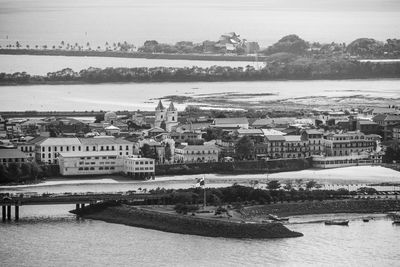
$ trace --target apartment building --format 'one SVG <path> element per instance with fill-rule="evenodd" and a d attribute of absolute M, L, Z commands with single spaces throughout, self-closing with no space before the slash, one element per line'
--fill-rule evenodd
<path fill-rule="evenodd" d="M 353 154 L 357 154 L 363 152 L 363 151 L 372 152 L 376 149 L 376 139 L 375 135 L 373 136 L 366 135 L 360 132 L 347 132 L 345 133 L 331 133 L 327 135 L 324 141 L 325 151 L 325 156 L 347 156 Z"/>
<path fill-rule="evenodd" d="M 324 143 L 323 132 L 315 129 L 309 129 L 302 131 L 301 136 L 302 136 L 302 140 L 304 140 L 308 142 L 309 150 L 310 155 L 320 155 L 325 152 L 324 151 L 325 147 L 324 148 Z"/>
<path fill-rule="evenodd" d="M 153 178 L 154 180 L 155 172 L 155 160 L 150 158 L 143 158 L 136 156 L 127 156 L 129 157 L 124 157 L 124 161 L 123 172 L 127 175 L 131 177 L 143 179 L 144 178 Z"/>
<path fill-rule="evenodd" d="M 124 164 L 123 157 L 119 155 L 117 151 L 79 151 L 77 152 L 59 152 L 58 158 L 58 162 L 60 167 L 60 174 L 64 176 L 83 175 L 97 175 L 119 173 L 123 172 Z"/>
<path fill-rule="evenodd" d="M 300 135 L 287 135 L 289 136 L 284 136 L 285 140 L 283 157 L 286 158 L 302 158 L 309 157 L 310 155 L 310 148 L 308 144 L 308 141 L 302 139 Z"/>
<path fill-rule="evenodd" d="M 184 163 L 187 162 L 216 162 L 218 161 L 218 157 L 219 149 L 214 145 L 180 145 L 175 148 L 175 161 Z"/>

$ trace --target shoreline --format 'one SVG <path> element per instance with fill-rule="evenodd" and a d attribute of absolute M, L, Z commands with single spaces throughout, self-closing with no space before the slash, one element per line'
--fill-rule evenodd
<path fill-rule="evenodd" d="M 173 214 L 168 214 L 164 212 L 138 207 L 140 208 L 124 205 L 101 208 L 95 206 L 83 208 L 82 210 L 74 210 L 70 212 L 87 219 L 91 219 L 130 226 L 156 230 L 173 233 L 194 235 L 212 237 L 237 238 L 263 239 L 266 238 L 280 238 L 299 237 L 304 235 L 290 230 L 280 223 L 243 223 L 243 221 L 234 221 L 200 218 L 198 216 Z"/>
<path fill-rule="evenodd" d="M 5 55 L 29 55 L 52 56 L 61 56 L 84 57 L 104 57 L 127 58 L 161 59 L 172 60 L 193 60 L 216 61 L 256 61 L 255 56 L 245 55 L 234 55 L 212 54 L 181 54 L 153 53 L 131 52 L 124 52 L 102 51 L 77 51 L 59 50 L 55 50 L 17 49 L 0 49 L 0 54 Z M 258 56 L 258 60 L 261 61 L 265 60 L 268 57 L 262 56 Z"/>
<path fill-rule="evenodd" d="M 344 213 L 383 213 L 400 210 L 400 200 L 330 200 L 328 201 L 317 201 L 289 203 L 281 203 L 258 206 L 252 206 L 243 208 L 237 212 L 232 210 L 229 212 L 235 215 L 230 219 L 219 219 L 216 217 L 201 218 L 202 215 L 186 215 L 174 214 L 166 212 L 165 206 L 152 207 L 150 206 L 130 206 L 125 204 L 109 203 L 101 203 L 86 207 L 82 209 L 69 211 L 85 219 L 101 220 L 105 222 L 156 230 L 173 233 L 186 234 L 213 237 L 238 238 L 248 238 L 253 239 L 276 238 L 301 237 L 303 234 L 291 230 L 281 223 L 265 221 L 270 214 L 281 216 Z"/>

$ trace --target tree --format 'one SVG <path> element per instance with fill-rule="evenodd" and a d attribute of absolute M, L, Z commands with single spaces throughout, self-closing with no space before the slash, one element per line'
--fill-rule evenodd
<path fill-rule="evenodd" d="M 105 114 L 103 113 L 99 114 L 98 113 L 95 117 L 95 123 L 101 123 L 99 122 L 104 121 L 104 118 Z"/>
<path fill-rule="evenodd" d="M 152 148 L 148 144 L 144 144 L 141 148 L 141 154 L 142 156 L 147 158 L 151 158 L 155 159 L 156 158 L 156 154 Z"/>
<path fill-rule="evenodd" d="M 306 185 L 306 189 L 309 190 L 317 186 L 317 182 L 313 180 L 311 180 L 307 182 Z"/>
<path fill-rule="evenodd" d="M 165 159 L 169 162 L 171 161 L 172 155 L 171 147 L 169 143 L 167 143 L 165 147 Z"/>
<path fill-rule="evenodd" d="M 281 184 L 278 182 L 280 181 L 274 180 L 271 181 L 267 183 L 267 188 L 270 190 L 276 190 L 280 188 Z"/>
<path fill-rule="evenodd" d="M 238 140 L 238 141 L 235 147 L 236 151 L 236 155 L 241 159 L 245 158 L 249 158 L 252 157 L 254 148 L 254 144 L 252 140 L 247 136 L 245 136 Z"/>

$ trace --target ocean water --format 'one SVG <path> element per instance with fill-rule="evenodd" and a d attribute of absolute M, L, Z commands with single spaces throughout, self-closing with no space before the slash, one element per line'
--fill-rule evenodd
<path fill-rule="evenodd" d="M 61 41 L 84 44 L 88 42 L 94 47 L 115 42 L 127 41 L 140 46 L 146 40 L 155 40 L 171 43 L 183 40 L 199 42 L 206 40 L 217 40 L 222 33 L 235 31 L 248 41 L 259 41 L 260 45 L 265 47 L 275 42 L 285 35 L 295 33 L 309 41 L 330 42 L 349 42 L 360 37 L 369 37 L 383 40 L 399 37 L 400 2 L 396 0 L 299 0 L 285 0 L 275 1 L 253 0 L 248 1 L 236 0 L 150 0 L 146 1 L 134 0 L 119 0 L 115 1 L 97 0 L 67 1 L 59 0 L 0 0 L 0 44 L 14 44 L 17 40 L 23 45 L 58 45 Z"/>
<path fill-rule="evenodd" d="M 168 266 L 312 266 L 396 266 L 400 258 L 398 243 L 400 236 L 400 227 L 392 224 L 391 219 L 379 214 L 371 214 L 376 218 L 368 223 L 362 222 L 362 214 L 349 214 L 297 216 L 291 219 L 295 224 L 286 225 L 292 230 L 301 232 L 305 235 L 299 238 L 263 240 L 215 238 L 170 233 L 91 220 L 78 219 L 67 211 L 74 209 L 74 205 L 53 205 L 51 206 L 23 206 L 20 210 L 20 221 L 0 223 L 0 256 L 1 266 Z M 327 226 L 322 223 L 300 223 L 333 218 L 345 218 L 350 220 L 349 226 Z"/>

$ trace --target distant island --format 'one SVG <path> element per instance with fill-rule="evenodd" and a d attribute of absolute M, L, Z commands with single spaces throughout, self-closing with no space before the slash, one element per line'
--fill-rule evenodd
<path fill-rule="evenodd" d="M 204 68 L 194 66 L 181 68 L 172 67 L 102 68 L 88 68 L 77 72 L 69 68 L 54 72 L 50 72 L 43 76 L 31 75 L 25 72 L 7 73 L 0 73 L 0 85 L 29 84 L 99 83 L 124 82 L 188 82 L 247 81 L 292 80 L 343 79 L 396 78 L 400 78 L 400 61 L 364 61 L 361 59 L 395 59 L 400 57 L 400 40 L 394 39 L 388 39 L 385 43 L 365 38 L 355 40 L 350 45 L 333 43 L 329 44 L 310 43 L 305 41 L 296 35 L 287 35 L 265 50 L 257 51 L 257 60 L 265 63 L 265 67 L 258 69 L 252 66 L 242 67 L 215 66 Z M 174 49 L 154 41 L 147 41 L 137 52 L 125 51 L 126 49 L 100 51 L 61 49 L 49 50 L 12 48 L 8 49 L 0 49 L 1 54 L 17 54 L 91 56 L 110 56 L 179 59 L 234 60 L 252 61 L 256 59 L 255 54 L 243 53 L 243 47 L 248 43 L 237 41 L 236 49 L 224 54 L 208 54 L 199 48 L 195 50 L 186 48 L 195 45 L 190 42 L 180 42 L 175 45 L 181 49 Z M 227 52 L 229 42 L 225 42 L 223 48 L 221 41 L 210 46 L 219 48 L 218 53 Z M 242 46 L 241 52 L 237 49 Z M 127 43 L 126 47 L 130 47 Z"/>

